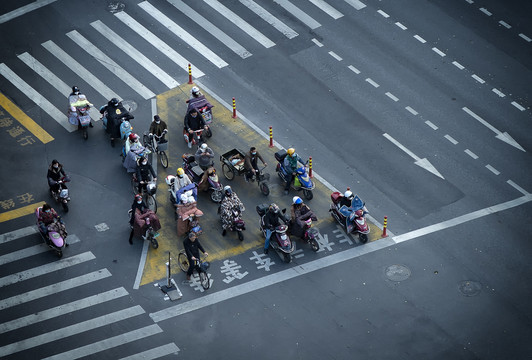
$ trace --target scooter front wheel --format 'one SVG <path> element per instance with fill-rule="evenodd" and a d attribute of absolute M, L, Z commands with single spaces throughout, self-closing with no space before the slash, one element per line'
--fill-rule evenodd
<path fill-rule="evenodd" d="M 311 239 L 310 238 L 309 243 L 311 247 L 312 251 L 317 252 L 319 250 L 319 246 L 318 242 L 314 239 Z"/>
<path fill-rule="evenodd" d="M 216 203 L 217 203 L 221 202 L 222 198 L 222 192 L 220 191 L 215 190 L 211 192 L 211 200 Z"/>
<path fill-rule="evenodd" d="M 290 263 L 292 259 L 291 254 L 287 253 L 283 253 L 283 261 L 286 263 Z"/>
<path fill-rule="evenodd" d="M 303 193 L 304 197 L 308 200 L 311 200 L 313 198 L 313 194 L 311 190 L 303 189 Z"/>
<path fill-rule="evenodd" d="M 69 210 L 68 204 L 65 202 L 63 202 L 62 205 L 64 212 L 68 212 Z"/>
<path fill-rule="evenodd" d="M 364 234 L 360 233 L 359 235 L 359 239 L 363 244 L 367 243 L 368 239 L 368 238 L 367 234 Z"/>
<path fill-rule="evenodd" d="M 207 138 L 211 138 L 212 136 L 212 132 L 210 128 L 210 127 L 205 131 L 205 135 Z"/>
<path fill-rule="evenodd" d="M 86 141 L 88 138 L 88 134 L 87 127 L 83 127 L 82 129 L 83 135 L 83 137 Z"/>

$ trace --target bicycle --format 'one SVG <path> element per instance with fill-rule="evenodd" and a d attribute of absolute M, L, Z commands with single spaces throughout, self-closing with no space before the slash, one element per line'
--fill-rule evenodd
<path fill-rule="evenodd" d="M 210 280 L 207 271 L 210 265 L 209 263 L 205 261 L 208 255 L 207 255 L 195 260 L 194 271 L 197 271 L 200 281 L 200 283 L 204 290 L 208 290 L 210 287 Z M 180 268 L 183 272 L 187 272 L 190 266 L 187 255 L 185 250 L 181 250 L 178 256 L 178 263 Z"/>
<path fill-rule="evenodd" d="M 152 153 L 156 153 L 158 156 L 161 164 L 165 169 L 168 167 L 169 163 L 168 157 L 165 151 L 166 151 L 168 147 L 168 141 L 161 143 L 159 140 L 164 137 L 168 130 L 164 130 L 160 137 L 154 134 L 148 134 L 146 131 L 143 136 L 143 141 L 144 147 L 148 148 Z"/>

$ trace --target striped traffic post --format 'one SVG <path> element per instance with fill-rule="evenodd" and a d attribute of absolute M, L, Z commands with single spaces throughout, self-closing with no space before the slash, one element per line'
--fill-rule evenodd
<path fill-rule="evenodd" d="M 191 65 L 189 62 L 188 66 L 189 78 L 188 84 L 193 84 L 192 78 L 192 74 Z"/>
<path fill-rule="evenodd" d="M 233 106 L 233 113 L 232 118 L 237 118 L 236 111 L 236 102 L 234 97 L 232 98 Z"/>
<path fill-rule="evenodd" d="M 270 141 L 269 146 L 271 149 L 274 145 L 273 144 L 273 133 L 272 126 L 270 126 L 269 129 L 269 135 Z"/>
<path fill-rule="evenodd" d="M 382 238 L 387 237 L 387 216 L 385 216 L 384 219 L 383 227 L 383 231 L 381 236 Z"/>
<path fill-rule="evenodd" d="M 309 160 L 309 177 L 311 178 L 313 177 L 312 172 L 312 158 L 310 155 Z"/>

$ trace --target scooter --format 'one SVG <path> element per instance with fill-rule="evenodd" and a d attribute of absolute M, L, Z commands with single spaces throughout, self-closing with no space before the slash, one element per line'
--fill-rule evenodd
<path fill-rule="evenodd" d="M 70 182 L 70 178 L 66 176 L 63 176 L 59 182 L 59 184 L 60 188 L 58 192 L 55 191 L 54 192 L 50 186 L 49 190 L 52 197 L 53 197 L 56 202 L 61 203 L 62 207 L 65 212 L 69 212 L 68 202 L 70 201 L 69 192 L 69 191 L 65 184 L 66 182 Z"/>
<path fill-rule="evenodd" d="M 42 238 L 46 245 L 56 252 L 57 255 L 60 259 L 63 255 L 63 251 L 68 244 L 66 243 L 66 239 L 63 239 L 60 234 L 52 229 L 50 225 L 47 228 L 47 234 L 43 233 L 38 220 L 40 216 L 40 212 L 42 211 L 42 207 L 38 207 L 35 211 L 37 221 L 37 225 L 40 234 Z"/>
<path fill-rule="evenodd" d="M 188 102 L 187 113 L 193 108 L 195 108 L 203 118 L 206 125 L 208 125 L 208 129 L 206 130 L 205 134 L 208 138 L 212 137 L 212 131 L 209 125 L 211 124 L 214 118 L 211 110 L 214 106 L 210 104 L 203 94 L 197 97 L 193 97 L 185 102 Z"/>
<path fill-rule="evenodd" d="M 234 206 L 231 210 L 231 224 L 229 228 L 229 230 L 238 232 L 238 237 L 240 241 L 243 241 L 244 239 L 243 231 L 245 230 L 245 223 L 243 219 L 242 218 L 242 211 L 240 207 L 238 206 Z"/>
<path fill-rule="evenodd" d="M 313 196 L 312 190 L 314 189 L 315 185 L 308 174 L 307 168 L 307 164 L 301 164 L 296 171 L 296 175 L 292 184 L 291 183 L 291 188 L 297 191 L 302 190 L 304 196 L 307 200 L 311 200 Z M 283 182 L 286 183 L 287 179 L 287 173 L 285 169 L 283 164 L 284 160 L 287 155 L 286 150 L 281 150 L 275 153 L 275 158 L 278 163 L 276 167 L 276 171 Z"/>
<path fill-rule="evenodd" d="M 360 242 L 365 244 L 368 240 L 368 235 L 370 232 L 370 228 L 366 220 L 365 216 L 368 212 L 364 202 L 356 195 L 353 199 L 350 206 L 342 205 L 342 199 L 344 196 L 339 192 L 332 192 L 331 197 L 332 203 L 329 210 L 334 219 L 342 226 L 347 233 L 358 233 Z"/>
<path fill-rule="evenodd" d="M 184 128 L 183 134 L 185 142 L 190 149 L 193 146 L 198 145 L 198 146 L 205 142 L 202 135 L 203 135 L 204 130 L 206 133 L 210 132 L 210 128 L 206 129 L 208 130 L 203 129 L 195 130 L 193 131 L 192 140 L 189 140 L 189 135 L 188 131 Z"/>
<path fill-rule="evenodd" d="M 269 245 L 274 249 L 282 260 L 286 263 L 290 263 L 292 260 L 291 254 L 295 251 L 296 247 L 294 242 L 290 238 L 287 233 L 288 227 L 287 225 L 280 225 L 275 228 L 272 232 Z M 266 236 L 266 230 L 264 227 L 264 217 L 269 207 L 267 204 L 256 205 L 256 210 L 260 218 L 259 226 L 262 233 L 265 238 Z M 287 210 L 283 209 L 283 214 Z"/>
<path fill-rule="evenodd" d="M 69 109 L 68 114 L 68 119 L 70 124 L 78 126 L 78 129 L 81 129 L 83 138 L 86 140 L 88 139 L 88 132 L 87 130 L 91 123 L 91 119 L 89 111 L 91 106 L 85 105 L 83 106 L 74 106 Z"/>
<path fill-rule="evenodd" d="M 195 156 L 188 153 L 182 154 L 183 162 L 183 168 L 185 172 L 194 183 L 199 186 L 204 174 L 204 170 L 199 166 L 195 160 Z M 223 195 L 223 187 L 219 180 L 216 170 L 212 167 L 213 171 L 207 178 L 209 184 L 209 188 L 210 196 L 212 201 L 217 203 L 221 202 Z"/>
<path fill-rule="evenodd" d="M 157 249 L 159 245 L 157 239 L 156 241 L 157 234 L 154 230 L 150 222 L 149 218 L 146 218 L 146 224 L 147 228 L 142 238 L 149 241 L 154 249 Z M 130 209 L 129 208 L 128 213 L 129 219 L 131 219 L 132 214 L 132 210 Z"/>
<path fill-rule="evenodd" d="M 306 213 L 302 219 L 304 223 L 303 227 L 296 235 L 294 230 L 295 224 L 292 222 L 290 222 L 290 229 L 291 235 L 293 235 L 300 238 L 311 246 L 312 251 L 317 252 L 320 248 L 317 240 L 319 237 L 319 229 L 312 227 L 313 221 L 317 221 L 317 217 L 311 212 Z"/>
<path fill-rule="evenodd" d="M 177 222 L 177 226 L 178 236 L 183 235 L 188 235 L 192 231 L 198 236 L 202 235 L 202 228 L 199 222 L 199 217 L 203 216 L 203 212 L 197 208 L 195 201 L 191 202 L 187 202 L 180 204 L 177 208 L 176 212 L 178 216 Z M 193 197 L 192 190 L 187 190 L 183 195 L 189 199 Z"/>

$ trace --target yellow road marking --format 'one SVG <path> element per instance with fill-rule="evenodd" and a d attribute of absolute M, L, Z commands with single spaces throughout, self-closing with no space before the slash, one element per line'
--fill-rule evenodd
<path fill-rule="evenodd" d="M 0 92 L 0 106 L 8 112 L 22 125 L 40 140 L 44 144 L 45 144 L 54 140 L 54 138 L 28 116 L 18 107 L 12 102 L 4 95 Z"/>
<path fill-rule="evenodd" d="M 32 204 L 6 212 L 0 213 L 0 222 L 3 222 L 11 220 L 34 213 L 36 208 L 43 205 L 46 202 L 42 201 L 37 203 Z"/>

